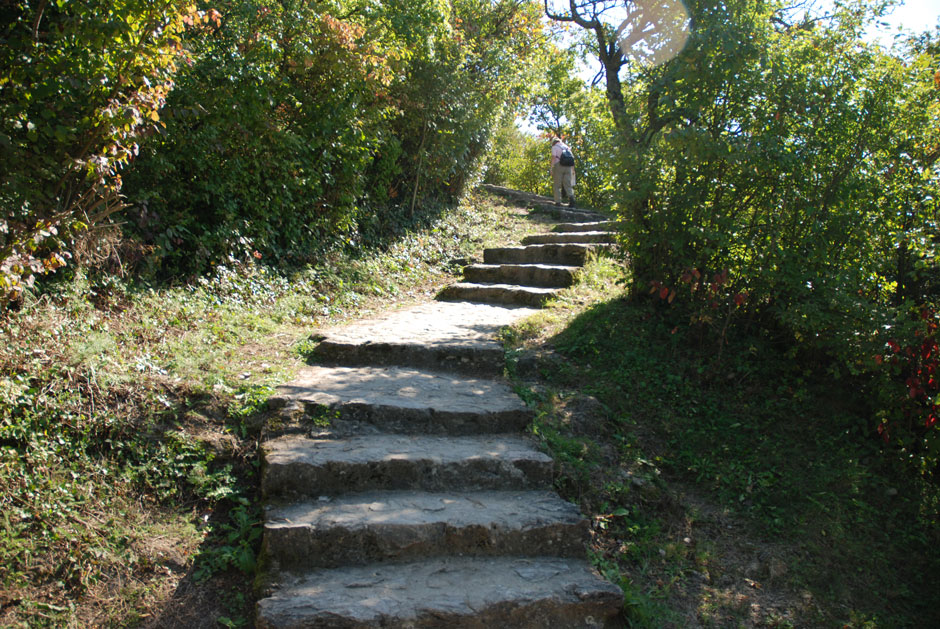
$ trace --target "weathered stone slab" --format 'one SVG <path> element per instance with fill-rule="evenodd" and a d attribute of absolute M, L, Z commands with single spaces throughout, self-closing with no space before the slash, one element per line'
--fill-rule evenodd
<path fill-rule="evenodd" d="M 578 222 L 592 222 L 602 220 L 606 217 L 602 215 L 594 212 L 572 208 L 565 209 L 552 203 L 547 203 L 543 204 L 534 204 L 530 212 L 543 214 L 557 220 L 575 223 Z"/>
<path fill-rule="evenodd" d="M 453 284 L 442 290 L 438 295 L 438 299 L 445 300 L 524 305 L 531 307 L 540 307 L 560 289 L 534 287 L 505 284 L 480 284 L 463 282 Z"/>
<path fill-rule="evenodd" d="M 604 220 L 606 221 L 599 221 L 580 223 L 559 223 L 554 226 L 551 231 L 564 233 L 571 232 L 598 231 L 605 231 L 612 232 L 618 230 L 618 225 L 616 221 Z"/>
<path fill-rule="evenodd" d="M 531 207 L 538 212 L 543 213 L 574 222 L 579 222 L 589 220 L 593 221 L 603 219 L 603 215 L 591 210 L 556 204 L 554 198 L 487 184 L 482 184 L 480 188 L 504 197 L 514 202 Z"/>
<path fill-rule="evenodd" d="M 612 244 L 616 242 L 615 236 L 609 232 L 605 232 L 586 231 L 584 232 L 571 232 L 559 233 L 537 234 L 524 237 L 521 242 L 525 245 L 542 244 L 566 244 L 570 243 L 581 244 Z"/>
<path fill-rule="evenodd" d="M 550 244 L 548 245 L 537 245 L 495 248 L 489 248 L 484 251 L 484 264 L 542 264 L 572 266 L 583 266 L 591 247 L 590 245 L 574 244 Z"/>
<path fill-rule="evenodd" d="M 615 586 L 601 579 L 585 560 L 560 558 L 461 558 L 451 557 L 404 564 L 386 564 L 325 570 L 292 579 L 257 605 L 257 629 L 280 629 L 308 627 L 327 627 L 335 629 L 363 629 L 379 627 L 406 627 L 416 629 L 595 629 L 612 627 L 622 604 L 623 593 Z"/>
<path fill-rule="evenodd" d="M 382 366 L 391 365 L 445 370 L 471 374 L 501 375 L 504 367 L 504 350 L 496 336 L 501 328 L 535 312 L 530 308 L 479 303 L 434 301 L 392 312 L 382 316 L 356 322 L 342 327 L 327 329 L 316 335 L 322 338 L 316 352 L 317 361 L 327 364 L 350 366 Z"/>
<path fill-rule="evenodd" d="M 294 382 L 278 387 L 278 393 L 268 401 L 274 408 L 302 404 L 311 412 L 329 419 L 332 414 L 341 420 L 366 422 L 388 432 L 440 434 L 477 434 L 489 432 L 505 433 L 522 430 L 532 418 L 532 413 L 504 381 L 479 378 L 469 378 L 447 373 L 395 367 L 332 367 L 310 366 L 302 370 Z"/>
<path fill-rule="evenodd" d="M 590 526 L 574 506 L 550 491 L 490 491 L 437 493 L 418 491 L 384 491 L 342 495 L 333 499 L 297 503 L 268 509 L 264 531 L 265 554 L 280 570 L 299 570 L 444 555 L 584 556 Z"/>
<path fill-rule="evenodd" d="M 514 435 L 493 435 L 454 437 L 393 435 L 384 433 L 339 439 L 312 439 L 300 436 L 286 436 L 267 441 L 261 448 L 265 465 L 261 489 L 266 497 L 296 495 L 319 496 L 379 489 L 468 490 L 499 489 L 549 489 L 552 481 L 552 461 L 549 456 L 536 450 L 526 437 Z"/>
<path fill-rule="evenodd" d="M 480 188 L 499 195 L 511 200 L 526 203 L 538 203 L 551 204 L 555 201 L 550 197 L 490 184 L 481 184 Z"/>
<path fill-rule="evenodd" d="M 580 267 L 537 264 L 508 264 L 496 265 L 479 264 L 464 267 L 464 279 L 470 283 L 498 283 L 551 288 L 563 288 L 568 287 L 575 283 Z"/>

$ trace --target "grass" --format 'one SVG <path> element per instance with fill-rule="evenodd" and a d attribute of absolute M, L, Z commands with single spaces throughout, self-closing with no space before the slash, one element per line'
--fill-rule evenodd
<path fill-rule="evenodd" d="M 18 312 L 8 312 L 0 322 L 3 348 L 0 352 L 0 625 L 31 627 L 237 627 L 250 625 L 253 607 L 252 582 L 261 529 L 256 451 L 267 398 L 302 365 L 311 331 L 433 295 L 461 267 L 459 259 L 479 256 L 484 247 L 514 241 L 541 228 L 522 211 L 473 195 L 433 224 L 405 235 L 383 249 L 339 251 L 318 266 L 288 271 L 269 268 L 253 259 L 228 261 L 211 275 L 177 287 L 146 286 L 106 276 L 76 272 L 29 296 Z"/>
<path fill-rule="evenodd" d="M 677 309 L 623 297 L 616 282 L 622 273 L 614 261 L 601 258 L 589 265 L 586 283 L 571 289 L 548 310 L 504 333 L 518 386 L 541 409 L 533 429 L 558 462 L 557 488 L 594 521 L 593 557 L 598 568 L 626 591 L 625 616 L 628 626 L 911 627 L 940 625 L 940 600 L 929 577 L 940 569 L 937 483 L 914 472 L 897 452 L 883 450 L 873 431 L 857 383 L 833 380 L 821 365 L 799 363 L 762 336 L 736 329 L 720 357 L 709 331 L 684 325 Z"/>

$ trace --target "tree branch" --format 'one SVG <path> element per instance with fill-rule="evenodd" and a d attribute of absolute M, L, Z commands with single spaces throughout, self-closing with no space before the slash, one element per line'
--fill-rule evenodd
<path fill-rule="evenodd" d="M 42 0 L 38 8 L 36 18 L 33 25 L 33 36 L 34 42 L 38 43 L 39 39 L 39 28 L 47 2 L 47 0 Z"/>

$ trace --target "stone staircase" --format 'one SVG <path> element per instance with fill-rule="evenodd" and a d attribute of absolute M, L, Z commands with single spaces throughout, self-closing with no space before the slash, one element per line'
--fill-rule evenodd
<path fill-rule="evenodd" d="M 541 243 L 485 251 L 484 263 L 465 267 L 465 281 L 445 289 L 438 300 L 323 332 L 317 351 L 318 365 L 306 367 L 295 381 L 282 387 L 271 403 L 280 409 L 278 418 L 268 424 L 263 445 L 262 489 L 266 507 L 263 546 L 263 597 L 257 605 L 256 626 L 264 628 L 331 627 L 563 628 L 615 626 L 622 601 L 620 589 L 600 578 L 585 559 L 590 524 L 575 508 L 552 491 L 552 461 L 522 433 L 533 414 L 502 379 L 503 353 L 496 336 L 499 328 L 528 315 L 554 293 L 573 283 L 590 247 L 609 241 L 593 237 L 607 226 L 595 215 L 580 211 L 576 217 L 586 222 L 557 227 L 556 235 L 587 234 L 590 240 Z"/>
<path fill-rule="evenodd" d="M 523 238 L 522 246 L 485 249 L 483 264 L 473 264 L 464 268 L 464 281 L 448 286 L 438 297 L 442 299 L 540 307 L 560 290 L 574 284 L 589 252 L 593 247 L 611 245 L 616 242 L 613 234 L 614 222 L 607 220 L 600 214 L 586 210 L 562 209 L 549 198 L 494 186 L 483 186 L 488 190 L 507 197 L 511 200 L 552 216 L 561 216 L 566 222 L 555 225 L 551 233 L 533 235 Z"/>
<path fill-rule="evenodd" d="M 479 187 L 484 190 L 501 196 L 515 203 L 528 208 L 533 212 L 547 215 L 557 220 L 573 223 L 580 223 L 590 221 L 603 220 L 604 217 L 593 211 L 556 205 L 552 199 L 548 197 L 488 184 L 484 184 Z"/>

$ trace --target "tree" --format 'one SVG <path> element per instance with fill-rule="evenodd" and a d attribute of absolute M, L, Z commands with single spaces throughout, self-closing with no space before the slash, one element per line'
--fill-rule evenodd
<path fill-rule="evenodd" d="M 630 64 L 643 68 L 656 67 L 676 56 L 685 45 L 691 23 L 682 1 L 651 2 L 647 0 L 627 1 L 604 0 L 598 1 L 569 0 L 565 3 L 560 1 L 544 0 L 544 13 L 554 21 L 575 24 L 589 33 L 589 48 L 600 62 L 605 82 L 607 99 L 616 127 L 626 141 L 632 144 L 643 144 L 670 121 L 657 116 L 654 106 L 645 120 L 635 121 L 627 116 L 621 76 L 622 69 Z M 655 94 L 651 94 L 651 106 L 656 104 Z"/>
<path fill-rule="evenodd" d="M 622 147 L 619 203 L 635 294 L 651 294 L 685 309 L 695 325 L 712 326 L 720 344 L 732 318 L 746 315 L 773 335 L 832 357 L 837 372 L 878 372 L 886 341 L 917 354 L 925 335 L 933 337 L 937 315 L 937 246 L 940 125 L 935 55 L 928 41 L 891 52 L 863 40 L 864 28 L 885 9 L 882 5 L 838 4 L 829 16 L 791 15 L 783 5 L 752 0 L 702 1 L 688 3 L 692 32 L 680 54 L 660 65 L 647 64 L 648 57 L 627 59 L 612 47 L 616 30 L 592 18 L 611 3 L 569 3 L 568 14 L 554 14 L 593 30 L 608 74 L 607 98 Z M 906 433 L 920 439 L 937 402 L 916 382 L 920 363 L 911 360 L 894 373 L 905 392 L 893 398 L 891 425 L 907 425 Z M 917 412 L 904 408 L 911 399 L 920 400 Z"/>
<path fill-rule="evenodd" d="M 567 136 L 566 130 L 571 119 L 571 100 L 585 88 L 584 82 L 577 76 L 576 67 L 578 60 L 577 54 L 573 46 L 565 49 L 551 43 L 546 56 L 546 65 L 532 103 L 529 120 L 538 129 L 554 136 Z"/>

